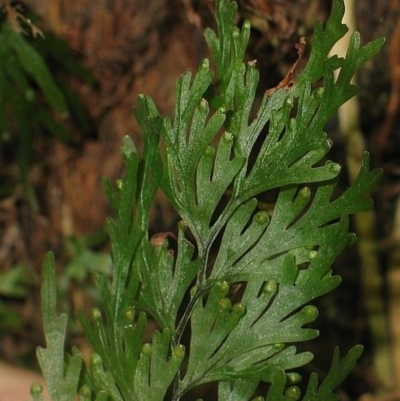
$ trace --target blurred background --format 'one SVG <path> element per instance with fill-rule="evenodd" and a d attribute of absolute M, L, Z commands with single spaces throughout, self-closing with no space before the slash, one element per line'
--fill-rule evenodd
<path fill-rule="evenodd" d="M 59 265 L 60 308 L 72 315 L 78 310 L 88 308 L 97 301 L 90 275 L 95 270 L 110 271 L 109 247 L 104 223 L 111 212 L 102 188 L 103 176 L 115 181 L 124 172 L 119 148 L 125 135 L 133 137 L 137 148 L 141 149 L 141 137 L 132 112 L 138 94 L 143 93 L 153 97 L 161 114 L 173 116 L 176 78 L 188 69 L 195 70 L 200 60 L 209 56 L 202 32 L 205 27 L 214 27 L 212 0 L 113 0 L 94 2 L 90 0 L 31 0 L 23 2 L 1 3 L 0 57 L 6 61 L 0 69 L 0 226 L 0 361 L 36 370 L 35 348 L 43 342 L 39 303 L 40 269 L 44 254 L 53 249 Z M 387 42 L 379 55 L 365 65 L 356 77 L 361 91 L 355 107 L 343 110 L 326 128 L 334 144 L 329 157 L 344 164 L 341 185 L 344 190 L 352 179 L 351 154 L 368 150 L 371 154 L 372 167 L 384 168 L 383 179 L 373 195 L 377 205 L 373 211 L 354 220 L 353 229 L 360 237 L 360 244 L 351 246 L 338 260 L 333 270 L 343 278 L 343 284 L 332 294 L 318 301 L 320 316 L 315 324 L 320 330 L 320 338 L 307 345 L 315 353 L 315 359 L 304 371 L 305 377 L 314 370 L 323 376 L 329 369 L 334 347 L 338 345 L 343 353 L 357 343 L 365 344 L 365 353 L 359 365 L 340 390 L 341 400 L 400 400 L 400 274 L 400 217 L 398 209 L 400 169 L 400 0 L 359 0 L 355 2 L 351 29 L 360 31 L 363 44 L 383 34 Z M 331 0 L 239 0 L 238 25 L 247 17 L 253 24 L 247 58 L 256 61 L 260 73 L 259 96 L 278 84 L 296 60 L 297 54 L 294 46 L 302 35 L 306 37 L 309 51 L 313 26 L 317 19 L 325 23 L 331 8 Z M 15 47 L 5 45 L 11 39 L 5 23 L 19 18 L 28 34 L 33 23 L 44 35 L 22 35 L 25 55 L 30 48 L 50 72 L 43 85 Z M 160 194 L 154 211 L 151 229 L 155 232 L 174 228 L 176 217 Z M 80 327 L 71 324 L 69 343 L 85 348 Z M 350 146 L 345 131 L 349 129 L 345 121 L 347 117 L 352 121 L 350 129 L 362 136 Z M 60 97 L 59 102 L 49 101 L 52 87 Z M 30 21 L 21 19 L 19 12 Z"/>

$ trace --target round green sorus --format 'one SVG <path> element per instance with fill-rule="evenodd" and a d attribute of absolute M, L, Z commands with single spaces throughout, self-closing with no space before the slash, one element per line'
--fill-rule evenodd
<path fill-rule="evenodd" d="M 299 196 L 301 196 L 301 197 L 306 199 L 310 197 L 311 192 L 309 187 L 303 187 L 299 192 Z"/>
<path fill-rule="evenodd" d="M 224 140 L 227 142 L 232 142 L 234 138 L 234 135 L 231 133 L 226 131 L 223 136 Z"/>
<path fill-rule="evenodd" d="M 200 64 L 200 68 L 204 70 L 208 70 L 210 65 L 209 61 L 206 57 L 205 60 L 204 58 Z"/>
<path fill-rule="evenodd" d="M 341 166 L 337 163 L 330 163 L 329 166 L 330 171 L 334 173 L 338 173 L 337 174 L 341 171 Z"/>
<path fill-rule="evenodd" d="M 92 308 L 91 315 L 92 313 L 92 318 L 95 320 L 100 320 L 102 318 L 101 311 L 97 308 Z"/>
<path fill-rule="evenodd" d="M 116 186 L 118 190 L 122 190 L 123 184 L 123 180 L 121 179 L 117 179 L 116 182 Z"/>
<path fill-rule="evenodd" d="M 310 260 L 312 260 L 317 256 L 318 252 L 316 250 L 312 250 L 310 251 L 308 256 Z"/>
<path fill-rule="evenodd" d="M 216 284 L 220 286 L 220 291 L 223 297 L 227 294 L 228 294 L 229 290 L 230 290 L 230 286 L 228 282 L 226 281 L 221 281 L 223 282 Z"/>
<path fill-rule="evenodd" d="M 354 233 L 349 233 L 348 238 L 349 236 L 349 240 L 348 245 L 351 245 L 355 243 L 356 241 L 357 243 L 357 235 Z"/>
<path fill-rule="evenodd" d="M 318 316 L 318 308 L 312 305 L 308 305 L 304 307 L 301 312 L 303 315 L 307 317 L 307 321 L 314 321 Z"/>
<path fill-rule="evenodd" d="M 239 303 L 235 303 L 232 308 L 232 312 L 241 317 L 245 314 L 246 310 L 246 308 L 243 304 Z"/>
<path fill-rule="evenodd" d="M 273 345 L 273 349 L 278 352 L 278 351 L 282 351 L 285 347 L 285 344 L 283 343 L 276 343 L 274 344 Z"/>
<path fill-rule="evenodd" d="M 313 93 L 313 95 L 316 99 L 321 100 L 324 94 L 324 88 L 322 87 L 318 87 L 320 88 L 315 89 Z"/>
<path fill-rule="evenodd" d="M 33 396 L 37 396 L 41 394 L 42 394 L 43 388 L 41 384 L 36 382 L 34 383 L 32 383 L 30 387 L 30 394 Z"/>
<path fill-rule="evenodd" d="M 284 102 L 284 106 L 287 107 L 292 107 L 294 104 L 294 100 L 292 96 L 288 96 L 288 98 L 287 96 Z"/>
<path fill-rule="evenodd" d="M 172 355 L 178 359 L 183 359 L 185 355 L 185 349 L 184 345 L 180 344 L 179 344 L 175 346 L 172 351 Z"/>
<path fill-rule="evenodd" d="M 190 291 L 190 297 L 193 298 L 197 292 L 198 290 L 198 286 L 196 285 L 192 287 Z"/>
<path fill-rule="evenodd" d="M 204 155 L 207 156 L 213 156 L 215 154 L 215 150 L 213 146 L 209 145 L 208 145 L 204 152 Z"/>
<path fill-rule="evenodd" d="M 287 382 L 289 384 L 295 384 L 301 381 L 302 380 L 302 376 L 296 372 L 290 372 L 286 374 Z"/>
<path fill-rule="evenodd" d="M 150 357 L 151 357 L 153 351 L 153 347 L 152 344 L 148 343 L 144 343 L 142 347 L 142 353 L 147 356 Z"/>
<path fill-rule="evenodd" d="M 102 359 L 99 354 L 95 353 L 93 353 L 90 358 L 91 365 L 94 367 L 99 366 L 102 364 Z"/>
<path fill-rule="evenodd" d="M 206 111 L 209 109 L 209 105 L 207 100 L 203 98 L 202 98 L 200 102 L 199 107 L 201 110 Z"/>
<path fill-rule="evenodd" d="M 235 39 L 239 38 L 240 34 L 239 28 L 235 26 L 234 25 L 232 32 L 232 37 Z"/>
<path fill-rule="evenodd" d="M 226 107 L 222 106 L 218 108 L 217 111 L 218 113 L 225 114 L 227 113 L 227 111 Z"/>
<path fill-rule="evenodd" d="M 277 282 L 274 280 L 270 280 L 266 282 L 263 287 L 263 292 L 268 293 L 274 293 L 276 291 L 277 287 Z"/>
<path fill-rule="evenodd" d="M 341 165 L 332 161 L 333 160 L 328 160 L 325 162 L 325 166 L 328 166 L 331 171 L 332 172 L 339 173 L 341 170 Z M 327 140 L 326 142 L 328 147 L 330 147 L 332 143 L 331 141 Z"/>
<path fill-rule="evenodd" d="M 269 223 L 270 219 L 270 215 L 265 211 L 258 211 L 254 216 L 254 221 L 259 224 L 262 225 Z"/>
<path fill-rule="evenodd" d="M 242 29 L 245 30 L 250 31 L 251 27 L 251 22 L 249 20 L 245 20 L 242 26 Z"/>
<path fill-rule="evenodd" d="M 124 315 L 125 315 L 125 319 L 130 322 L 134 319 L 135 313 L 134 314 L 135 308 L 132 306 L 131 306 L 127 308 Z"/>
<path fill-rule="evenodd" d="M 264 397 L 260 396 L 253 398 L 252 401 L 264 401 L 265 400 Z"/>
<path fill-rule="evenodd" d="M 179 228 L 183 231 L 187 231 L 186 230 L 188 226 L 187 223 L 183 220 L 180 220 L 178 223 Z"/>
<path fill-rule="evenodd" d="M 301 393 L 300 389 L 296 386 L 290 386 L 285 392 L 285 396 L 289 398 L 290 400 L 294 400 L 294 401 L 299 399 L 301 395 Z"/>
<path fill-rule="evenodd" d="M 79 392 L 81 396 L 86 398 L 90 397 L 91 393 L 91 390 L 88 385 L 87 386 L 86 384 L 82 386 Z"/>
<path fill-rule="evenodd" d="M 232 309 L 232 303 L 230 299 L 228 298 L 223 298 L 219 301 L 218 306 L 220 311 L 223 312 L 230 312 Z"/>

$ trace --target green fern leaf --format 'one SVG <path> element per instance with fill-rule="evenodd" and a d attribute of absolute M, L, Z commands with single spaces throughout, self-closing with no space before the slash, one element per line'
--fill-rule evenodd
<path fill-rule="evenodd" d="M 250 399 L 256 389 L 259 382 L 258 378 L 256 377 L 251 379 L 246 380 L 228 381 L 223 381 L 219 383 L 218 388 L 218 401 L 246 401 Z"/>
<path fill-rule="evenodd" d="M 186 240 L 184 232 L 185 228 L 183 224 L 180 224 L 177 242 L 177 254 L 175 255 L 173 250 L 168 248 L 168 239 L 163 237 L 161 243 L 142 242 L 142 250 L 136 262 L 140 266 L 140 273 L 142 282 L 147 284 L 141 287 L 139 302 L 142 307 L 155 319 L 162 328 L 169 328 L 173 334 L 175 331 L 179 309 L 183 301 L 183 298 L 200 268 L 200 261 L 197 259 L 193 260 L 193 255 L 195 250 L 192 244 Z"/>
<path fill-rule="evenodd" d="M 49 393 L 52 401 L 70 401 L 74 399 L 77 389 L 82 362 L 82 357 L 76 349 L 73 354 L 69 359 L 65 367 L 64 364 L 64 346 L 66 331 L 66 327 L 68 318 L 66 314 L 57 315 L 56 310 L 57 299 L 56 294 L 55 263 L 53 253 L 48 253 L 45 258 L 42 270 L 43 282 L 41 293 L 41 303 L 46 344 L 46 348 L 38 347 L 37 352 L 37 357 L 42 371 L 47 384 Z"/>
<path fill-rule="evenodd" d="M 134 388 L 138 400 L 158 401 L 163 400 L 167 390 L 174 378 L 183 360 L 185 353 L 184 347 L 180 345 L 176 346 L 170 351 L 170 331 L 167 329 L 160 333 L 157 330 L 153 335 L 153 340 L 152 344 L 146 344 L 143 346 L 134 380 Z"/>

